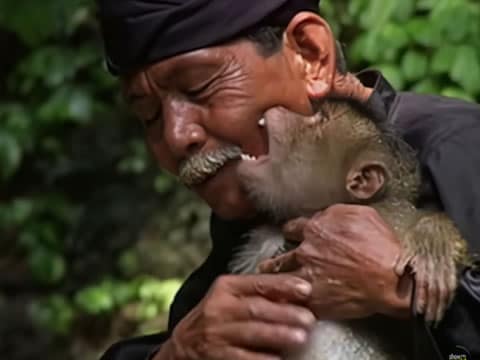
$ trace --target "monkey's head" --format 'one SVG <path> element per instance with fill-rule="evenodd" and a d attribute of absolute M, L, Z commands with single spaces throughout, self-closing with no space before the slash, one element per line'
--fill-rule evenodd
<path fill-rule="evenodd" d="M 282 108 L 275 108 L 266 112 L 265 116 L 269 145 L 268 154 L 257 159 L 244 159 L 238 167 L 238 175 L 259 209 L 273 214 L 276 218 L 284 219 L 311 214 L 336 203 L 368 203 L 379 198 L 384 192 L 390 174 L 387 164 L 388 156 L 377 136 L 378 132 L 374 125 L 357 116 L 346 114 L 345 108 L 342 114 L 337 113 L 343 109 L 338 106 L 310 117 L 301 116 Z"/>

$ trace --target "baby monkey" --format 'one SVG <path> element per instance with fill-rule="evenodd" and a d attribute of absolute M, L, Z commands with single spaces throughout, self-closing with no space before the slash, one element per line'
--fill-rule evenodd
<path fill-rule="evenodd" d="M 271 215 L 272 224 L 253 231 L 248 242 L 236 255 L 229 267 L 233 273 L 253 273 L 260 261 L 284 252 L 285 241 L 281 233 L 280 224 L 294 218 L 311 216 L 315 213 L 337 203 L 363 204 L 374 207 L 395 232 L 402 245 L 402 253 L 395 266 L 396 273 L 401 276 L 410 271 L 415 276 L 414 309 L 418 314 L 425 314 L 425 321 L 440 321 L 456 290 L 458 266 L 467 265 L 467 245 L 452 221 L 441 211 L 419 209 L 415 206 L 419 192 L 421 180 L 419 165 L 414 152 L 392 129 L 391 125 L 374 120 L 349 102 L 329 100 L 323 103 L 319 112 L 311 117 L 300 116 L 281 108 L 271 109 L 264 115 L 269 144 L 269 154 L 255 159 L 244 157 L 238 168 L 239 176 L 259 210 Z M 390 356 L 383 340 L 384 334 L 371 334 L 372 322 L 360 321 L 358 326 L 352 322 L 323 322 L 314 332 L 315 355 L 295 356 L 291 359 L 404 359 L 400 356 Z"/>

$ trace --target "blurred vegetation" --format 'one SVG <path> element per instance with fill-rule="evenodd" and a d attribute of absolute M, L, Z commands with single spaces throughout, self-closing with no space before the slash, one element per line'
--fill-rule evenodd
<path fill-rule="evenodd" d="M 0 6 L 0 245 L 0 353 L 9 360 L 41 358 L 94 360 L 108 344 L 121 337 L 161 330 L 165 325 L 165 312 L 182 279 L 201 262 L 208 250 L 208 209 L 156 168 L 143 144 L 141 129 L 131 117 L 122 102 L 117 81 L 105 71 L 93 0 L 43 0 L 1 0 Z M 366 0 L 334 1 L 322 0 L 322 11 L 345 46 L 350 68 L 356 70 L 373 66 L 380 69 L 398 89 L 446 95 L 471 100 L 480 100 L 480 3 L 475 0 Z"/>

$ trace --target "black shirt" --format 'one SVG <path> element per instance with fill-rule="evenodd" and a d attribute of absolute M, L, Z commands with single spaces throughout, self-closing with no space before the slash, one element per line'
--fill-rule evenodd
<path fill-rule="evenodd" d="M 375 89 L 367 105 L 367 110 L 374 116 L 388 119 L 398 130 L 407 142 L 417 150 L 423 173 L 425 186 L 422 190 L 421 203 L 443 209 L 455 222 L 468 243 L 472 254 L 480 253 L 480 109 L 478 105 L 443 97 L 405 93 L 396 93 L 388 83 L 378 72 L 367 71 L 358 75 L 362 83 Z M 162 343 L 180 320 L 201 300 L 216 277 L 227 272 L 227 265 L 231 257 L 234 245 L 238 245 L 241 237 L 250 227 L 248 223 L 234 222 L 225 222 L 213 215 L 211 221 L 212 250 L 205 262 L 188 278 L 176 296 L 170 311 L 168 332 L 123 341 L 113 345 L 100 360 L 146 360 Z M 456 297 L 439 327 L 429 332 L 432 344 L 440 349 L 445 359 L 459 347 L 469 351 L 473 359 L 480 359 L 480 271 L 468 270 L 462 275 Z"/>

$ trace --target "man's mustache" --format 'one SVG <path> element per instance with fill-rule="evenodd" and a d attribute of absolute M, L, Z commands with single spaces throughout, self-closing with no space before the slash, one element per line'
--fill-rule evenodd
<path fill-rule="evenodd" d="M 229 161 L 239 159 L 242 152 L 239 146 L 230 145 L 222 148 L 207 152 L 200 152 L 193 155 L 180 164 L 179 176 L 179 180 L 187 186 L 192 186 L 200 184 L 210 177 L 214 175 Z"/>

